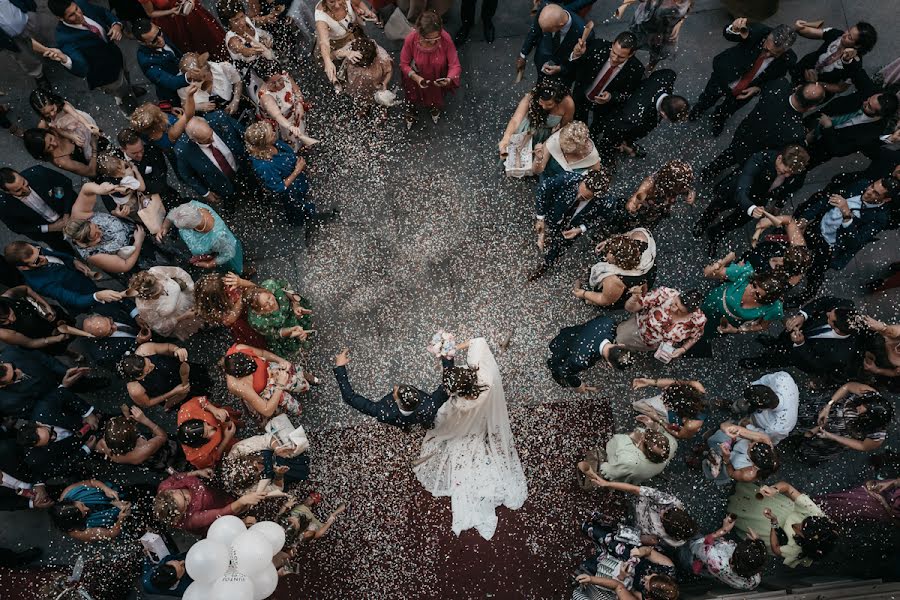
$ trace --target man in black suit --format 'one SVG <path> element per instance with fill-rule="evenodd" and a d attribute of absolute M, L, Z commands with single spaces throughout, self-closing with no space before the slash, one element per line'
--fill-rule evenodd
<path fill-rule="evenodd" d="M 868 96 L 860 106 L 854 95 L 837 98 L 828 103 L 819 118 L 818 124 L 809 134 L 807 139 L 811 157 L 810 170 L 836 157 L 846 156 L 859 152 L 873 156 L 882 145 L 880 138 L 885 129 L 885 121 L 897 113 L 898 105 L 897 95 L 890 93 L 875 93 Z"/>
<path fill-rule="evenodd" d="M 805 304 L 798 310 L 798 314 L 785 320 L 785 329 L 778 337 L 760 336 L 759 342 L 768 348 L 763 355 L 741 359 L 739 364 L 744 368 L 763 368 L 793 366 L 810 375 L 825 377 L 830 381 L 843 383 L 857 375 L 862 366 L 863 358 L 862 340 L 853 322 L 860 317 L 852 301 L 829 296 L 824 296 Z"/>
<path fill-rule="evenodd" d="M 477 0 L 461 0 L 460 12 L 461 25 L 454 37 L 454 43 L 458 49 L 469 40 L 470 32 L 475 20 L 475 12 Z M 492 44 L 495 40 L 496 30 L 492 20 L 496 12 L 498 4 L 498 0 L 482 0 L 482 4 L 481 17 L 485 41 Z"/>
<path fill-rule="evenodd" d="M 82 322 L 81 329 L 95 337 L 82 339 L 79 349 L 83 349 L 90 362 L 110 371 L 115 371 L 118 363 L 126 352 L 134 352 L 138 346 L 151 340 L 151 331 L 126 310 L 114 305 L 99 306 L 96 312 L 86 316 Z"/>
<path fill-rule="evenodd" d="M 72 247 L 64 238 L 62 230 L 67 221 L 76 197 L 71 180 L 63 174 L 40 165 L 27 168 L 20 173 L 10 168 L 0 168 L 0 218 L 9 229 L 18 234 L 27 236 L 35 241 L 45 243 L 53 249 L 70 254 L 74 253 Z"/>
<path fill-rule="evenodd" d="M 570 63 L 572 52 L 583 33 L 585 25 L 583 20 L 576 14 L 556 4 L 546 4 L 535 18 L 524 42 L 516 63 L 517 70 L 524 70 L 527 57 L 534 49 L 534 62 L 538 72 L 538 77 L 557 77 L 567 82 L 571 81 L 573 67 Z"/>
<path fill-rule="evenodd" d="M 782 78 L 796 62 L 796 56 L 790 48 L 798 36 L 794 29 L 786 25 L 778 25 L 774 29 L 762 24 L 751 24 L 744 18 L 739 18 L 723 30 L 724 39 L 737 44 L 714 57 L 712 74 L 691 113 L 691 120 L 695 120 L 704 112 L 723 99 L 712 115 L 712 133 L 717 136 L 721 133 L 728 118 L 762 90 L 765 84 Z"/>
<path fill-rule="evenodd" d="M 778 213 L 790 197 L 804 185 L 809 155 L 801 145 L 791 145 L 781 150 L 769 150 L 757 153 L 750 157 L 741 171 L 734 173 L 717 184 L 710 204 L 695 224 L 693 232 L 695 239 L 705 235 L 709 238 L 708 256 L 716 256 L 719 242 L 731 231 L 740 227 L 754 218 L 762 218 L 764 209 L 771 203 Z M 716 223 L 717 217 L 727 211 L 731 211 Z"/>
<path fill-rule="evenodd" d="M 139 135 L 133 129 L 127 128 L 120 131 L 117 136 L 117 141 L 125 156 L 140 172 L 145 184 L 147 194 L 158 194 L 162 197 L 167 208 L 171 208 L 184 202 L 178 192 L 169 185 L 167 176 L 168 168 L 164 154 L 158 147 L 152 144 L 145 144 Z"/>
<path fill-rule="evenodd" d="M 96 437 L 88 434 L 92 430 L 88 424 L 84 424 L 83 429 L 71 429 L 61 425 L 32 421 L 19 422 L 16 434 L 16 441 L 24 451 L 24 461 L 34 478 L 42 482 L 64 478 L 70 480 L 90 476 L 92 469 L 91 458 L 96 442 Z"/>
<path fill-rule="evenodd" d="M 86 377 L 91 370 L 84 368 L 67 368 L 60 361 L 41 352 L 14 347 L 8 347 L 0 351 L 0 416 L 24 417 L 30 415 L 41 402 L 52 401 L 58 387 L 68 388 L 73 391 L 80 390 L 96 389 L 99 383 L 96 379 Z"/>
<path fill-rule="evenodd" d="M 225 208 L 230 208 L 238 194 L 250 188 L 249 177 L 249 160 L 243 141 L 244 127 L 232 117 L 220 112 L 209 121 L 200 117 L 191 118 L 186 127 L 186 134 L 188 139 L 180 141 L 176 147 L 178 158 L 178 167 L 186 183 L 207 203 Z"/>
<path fill-rule="evenodd" d="M 572 95 L 576 106 L 574 119 L 588 124 L 589 115 L 594 115 L 590 126 L 592 137 L 598 140 L 605 118 L 621 108 L 640 84 L 644 73 L 642 64 L 635 56 L 637 45 L 637 38 L 630 32 L 626 31 L 619 34 L 612 43 L 599 39 L 593 39 L 586 43 L 578 42 L 572 53 L 575 82 Z"/>
<path fill-rule="evenodd" d="M 841 270 L 847 266 L 854 256 L 868 244 L 877 239 L 877 234 L 889 227 L 891 219 L 891 202 L 900 198 L 900 181 L 893 178 L 883 178 L 869 183 L 864 180 L 849 184 L 835 193 L 820 191 L 798 207 L 793 216 L 804 228 L 804 235 L 812 260 L 806 274 L 806 286 L 801 297 L 805 299 L 813 298 L 823 282 L 827 269 Z"/>
<path fill-rule="evenodd" d="M 623 370 L 632 364 L 632 355 L 621 345 L 615 344 L 616 323 L 608 317 L 601 315 L 581 325 L 563 328 L 549 344 L 551 355 L 547 361 L 547 365 L 554 380 L 563 387 L 577 388 L 573 391 L 580 393 L 597 391 L 596 387 L 588 386 L 580 379 L 579 374 L 589 369 L 602 359 L 611 367 L 618 370 Z"/>
<path fill-rule="evenodd" d="M 355 392 L 350 384 L 346 367 L 349 363 L 349 350 L 345 348 L 335 358 L 334 372 L 343 400 L 353 408 L 367 415 L 375 417 L 380 422 L 405 428 L 419 423 L 426 428 L 432 428 L 438 410 L 449 398 L 449 393 L 443 384 L 430 394 L 407 385 L 396 385 L 392 392 L 375 402 Z M 442 364 L 445 373 L 453 367 L 453 360 L 443 357 Z"/>
<path fill-rule="evenodd" d="M 755 108 L 738 126 L 730 145 L 702 170 L 700 180 L 704 183 L 710 183 L 724 170 L 737 165 L 743 165 L 756 152 L 771 149 L 780 149 L 790 144 L 804 144 L 806 132 L 803 122 L 803 114 L 824 100 L 825 90 L 821 85 L 816 83 L 806 84 L 794 91 L 787 80 L 781 79 L 766 85 Z"/>
<path fill-rule="evenodd" d="M 554 264 L 561 254 L 592 226 L 601 216 L 601 198 L 608 194 L 611 179 L 605 170 L 590 170 L 583 174 L 572 172 L 545 179 L 541 182 L 536 191 L 536 219 L 534 228 L 537 233 L 537 246 L 545 252 L 543 260 L 528 276 L 529 281 L 533 281 L 543 276 L 547 269 Z"/>
<path fill-rule="evenodd" d="M 621 152 L 643 158 L 647 154 L 635 143 L 650 134 L 662 121 L 677 123 L 685 122 L 688 118 L 690 108 L 687 100 L 681 96 L 674 95 L 674 86 L 677 75 L 672 69 L 660 69 L 649 76 L 622 106 L 621 110 L 608 119 L 603 120 L 601 127 L 601 153 L 608 152 L 617 149 Z"/>

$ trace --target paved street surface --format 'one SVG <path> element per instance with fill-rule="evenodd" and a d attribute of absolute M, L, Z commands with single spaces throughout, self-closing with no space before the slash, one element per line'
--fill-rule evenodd
<path fill-rule="evenodd" d="M 528 0 L 503 0 L 496 20 L 498 39 L 493 46 L 482 42 L 480 23 L 473 30 L 473 39 L 460 50 L 464 81 L 437 127 L 423 113 L 413 130 L 406 132 L 398 108 L 384 129 L 355 118 L 345 99 L 336 99 L 308 57 L 299 60 L 297 80 L 315 106 L 309 116 L 310 134 L 324 142 L 309 157 L 314 196 L 320 207 L 340 206 L 343 218 L 323 229 L 305 248 L 302 234 L 286 225 L 278 206 L 243 205 L 231 221 L 263 276 L 277 276 L 291 282 L 315 307 L 315 338 L 308 367 L 325 381 L 304 403 L 304 426 L 314 432 L 354 426 L 352 435 L 384 440 L 380 426 L 344 407 L 330 373 L 332 355 L 344 345 L 351 347 L 350 377 L 359 392 L 378 397 L 399 381 L 430 389 L 438 384 L 439 370 L 424 348 L 434 330 L 444 327 L 462 337 L 482 335 L 495 342 L 513 331 L 511 346 L 499 359 L 509 404 L 522 409 L 576 398 L 553 383 L 544 364 L 547 343 L 561 327 L 589 320 L 597 312 L 571 297 L 570 286 L 592 264 L 591 245 L 586 239 L 540 282 L 528 284 L 523 273 L 539 259 L 532 231 L 534 182 L 506 179 L 497 157 L 497 142 L 516 103 L 535 80 L 533 64 L 529 62 L 526 82 L 513 85 L 513 63 L 528 26 Z M 618 431 L 632 427 L 630 379 L 637 376 L 695 378 L 703 380 L 713 397 L 733 398 L 760 373 L 742 371 L 735 362 L 758 349 L 745 337 L 716 342 L 713 359 L 682 360 L 665 367 L 648 355 L 625 375 L 598 367 L 585 378 L 602 389 L 598 397 L 610 399 Z M 891 0 L 785 0 L 771 24 L 817 19 L 843 29 L 861 19 L 873 22 L 882 35 L 864 64 L 871 73 L 899 55 L 897 3 Z M 690 161 L 696 172 L 729 141 L 744 109 L 717 140 L 709 135 L 707 121 L 659 128 L 644 144 L 650 158 L 620 162 L 613 192 L 628 196 L 642 178 L 673 157 Z M 720 31 L 731 19 L 716 0 L 699 0 L 682 30 L 680 55 L 664 64 L 680 73 L 675 92 L 695 101 L 709 74 L 712 55 L 728 46 Z M 710 198 L 702 193 L 697 207 L 678 206 L 673 217 L 658 230 L 658 284 L 688 289 L 700 283 L 705 251 L 690 235 L 690 225 Z M 818 569 L 819 573 L 896 577 L 897 533 L 846 541 Z M 676 491 L 709 531 L 722 521 L 725 496 L 683 465 L 682 451 L 656 486 Z M 0 513 L 0 546 L 39 544 L 53 549 L 47 562 L 71 561 L 75 550 L 41 514 Z M 855 486 L 874 474 L 861 457 L 843 458 L 815 471 L 791 465 L 790 456 L 780 475 L 802 490 L 814 494 Z M 829 272 L 829 291 L 859 298 L 862 284 L 898 256 L 896 231 L 867 247 L 843 273 Z M 83 82 L 52 66 L 47 73 L 74 105 L 91 113 L 110 136 L 127 124 L 108 97 L 87 93 Z M 359 562 L 378 549 L 386 523 L 352 507 L 343 519 L 369 523 L 367 539 L 352 538 L 340 521 L 316 554 L 327 555 L 328 545 L 357 544 Z M 311 448 L 316 481 L 328 480 L 329 502 L 367 477 L 365 470 L 346 470 L 343 458 L 319 454 Z M 37 123 L 26 102 L 31 85 L 5 52 L 2 57 L 7 98 L 23 128 Z M 618 3 L 599 0 L 592 11 L 597 35 L 610 40 L 627 25 L 607 20 Z M 191 351 L 209 360 L 222 354 L 229 343 L 222 332 L 206 332 L 189 343 Z M 33 164 L 18 138 L 0 132 L 0 148 L 5 164 L 21 169 Z M 796 204 L 818 189 L 841 167 L 860 169 L 861 160 L 828 163 L 812 173 Z M 897 296 L 883 295 L 864 300 L 876 317 L 896 321 Z M 384 505 L 402 505 L 405 500 L 388 484 L 378 492 Z M 523 416 L 513 431 L 539 437 L 540 429 Z M 141 80 L 131 41 L 123 45 L 135 80 Z M 747 247 L 749 232 L 736 232 L 730 242 L 739 252 Z M 324 592 L 292 590 L 288 597 L 332 597 Z M 794 48 L 800 56 L 814 48 L 814 43 L 801 38 Z M 537 558 L 544 549 L 538 535 L 528 550 Z M 818 402 L 822 392 L 803 391 L 803 402 Z M 582 548 L 579 542 L 571 548 L 572 570 L 577 564 Z M 103 399 L 109 411 L 124 399 L 119 395 Z M 385 42 L 398 63 L 400 43 Z M 897 448 L 897 426 L 891 429 L 888 446 Z M 369 597 L 396 597 L 379 587 Z M 447 20 L 453 34 L 459 20 L 455 12 Z M 494 598 L 541 597 L 503 594 L 502 589 Z M 405 445 L 415 459 L 418 441 Z M 572 479 L 571 470 L 563 469 L 555 476 Z M 348 563 L 350 573 L 362 567 Z M 363 579 L 357 589 L 368 590 Z"/>

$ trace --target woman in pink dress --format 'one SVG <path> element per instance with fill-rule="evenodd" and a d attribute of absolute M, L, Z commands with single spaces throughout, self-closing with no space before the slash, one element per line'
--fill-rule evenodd
<path fill-rule="evenodd" d="M 182 14 L 183 0 L 138 0 L 146 13 L 176 47 L 183 52 L 209 53 L 213 61 L 223 61 L 229 59 L 224 45 L 225 31 L 199 0 L 193 0 L 193 8 L 186 14 Z"/>
<path fill-rule="evenodd" d="M 415 105 L 421 105 L 430 109 L 432 120 L 437 123 L 444 105 L 444 95 L 460 86 L 461 68 L 455 47 L 450 35 L 443 30 L 441 18 L 434 12 L 428 11 L 421 15 L 414 30 L 406 37 L 401 53 L 401 70 L 405 94 L 409 105 L 406 117 L 407 128 L 411 128 L 415 120 Z"/>

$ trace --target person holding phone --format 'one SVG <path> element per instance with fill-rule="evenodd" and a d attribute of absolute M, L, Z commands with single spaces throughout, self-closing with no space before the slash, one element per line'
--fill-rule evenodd
<path fill-rule="evenodd" d="M 416 119 L 415 106 L 423 106 L 429 109 L 433 122 L 437 124 L 444 107 L 444 96 L 460 86 L 461 70 L 456 48 L 449 34 L 444 30 L 441 17 L 429 10 L 421 15 L 415 27 L 406 38 L 401 53 L 401 72 L 405 95 L 409 107 L 406 116 L 407 129 L 411 128 Z"/>

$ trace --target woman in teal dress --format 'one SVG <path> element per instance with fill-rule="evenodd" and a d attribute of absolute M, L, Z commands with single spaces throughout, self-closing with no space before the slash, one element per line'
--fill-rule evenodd
<path fill-rule="evenodd" d="M 777 271 L 764 274 L 756 274 L 751 264 L 729 264 L 733 258 L 733 253 L 724 259 L 705 268 L 704 275 L 709 278 L 724 280 L 722 284 L 711 291 L 707 296 L 702 306 L 703 313 L 708 317 L 703 337 L 708 338 L 717 334 L 729 334 L 762 331 L 768 328 L 769 322 L 783 319 L 783 306 L 780 299 L 790 286 L 787 280 Z"/>
<path fill-rule="evenodd" d="M 301 298 L 284 280 L 268 279 L 246 292 L 245 299 L 248 309 L 248 321 L 252 327 L 266 338 L 268 348 L 278 356 L 286 357 L 294 356 L 305 344 L 311 322 L 311 310 L 301 305 Z"/>
<path fill-rule="evenodd" d="M 571 122 L 574 116 L 575 105 L 567 87 L 557 80 L 543 79 L 523 97 L 509 122 L 502 138 L 498 145 L 501 157 L 507 156 L 510 139 L 513 134 L 530 133 L 533 145 L 545 142 L 555 131 Z"/>
<path fill-rule="evenodd" d="M 727 511 L 737 515 L 734 529 L 741 538 L 747 538 L 749 530 L 753 530 L 765 544 L 770 554 L 781 557 L 786 567 L 810 566 L 814 561 L 823 558 L 833 547 L 837 539 L 837 527 L 810 498 L 782 480 L 772 486 L 759 487 L 755 484 L 738 482 L 728 504 Z"/>
<path fill-rule="evenodd" d="M 99 480 L 93 479 L 75 483 L 62 490 L 59 501 L 51 508 L 51 518 L 58 527 L 76 540 L 91 542 L 116 538 L 121 534 L 122 523 L 130 511 L 130 503 L 122 501 L 119 496 L 120 490 Z"/>
<path fill-rule="evenodd" d="M 221 272 L 243 273 L 244 268 L 242 244 L 219 215 L 209 206 L 201 202 L 194 200 L 173 208 L 167 215 L 159 235 L 164 236 L 174 224 L 180 236 L 192 255 L 190 262 L 195 266 L 207 269 L 215 269 Z"/>

